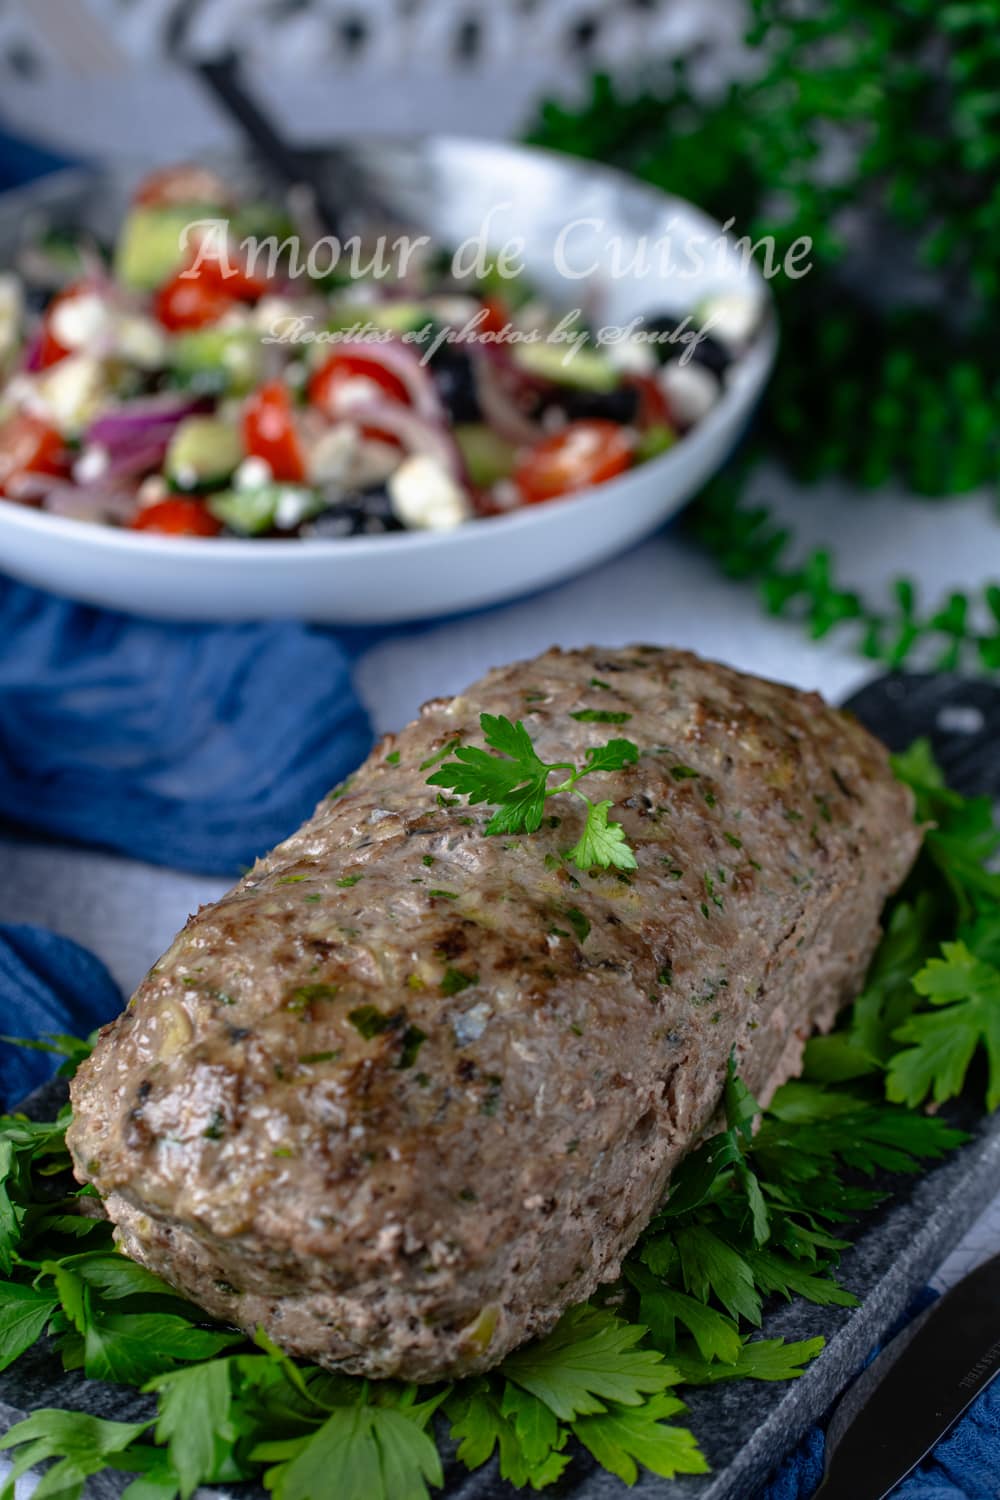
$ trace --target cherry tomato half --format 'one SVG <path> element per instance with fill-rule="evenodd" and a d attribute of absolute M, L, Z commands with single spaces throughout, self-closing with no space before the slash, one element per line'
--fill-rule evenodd
<path fill-rule="evenodd" d="M 338 401 L 338 396 L 350 382 L 365 380 L 377 388 L 372 395 L 391 399 L 404 404 L 410 404 L 410 396 L 403 381 L 374 358 L 356 354 L 333 353 L 311 377 L 308 392 L 310 401 L 328 416 L 349 416 L 349 407 Z"/>
<path fill-rule="evenodd" d="M 487 315 L 477 326 L 479 332 L 486 332 L 499 334 L 510 321 L 510 314 L 506 302 L 500 296 L 492 295 L 483 299 L 482 306 Z"/>
<path fill-rule="evenodd" d="M 78 282 L 66 287 L 56 295 L 46 308 L 41 328 L 37 358 L 37 366 L 41 369 L 47 369 L 58 362 L 72 352 L 58 340 L 53 330 L 54 318 L 57 309 L 71 301 L 79 295 L 88 293 L 91 289 L 85 282 Z"/>
<path fill-rule="evenodd" d="M 639 397 L 637 424 L 644 429 L 652 427 L 664 427 L 673 428 L 674 423 L 669 404 L 658 383 L 650 377 L 642 375 L 634 375 L 627 378 L 626 383 L 637 390 Z"/>
<path fill-rule="evenodd" d="M 573 422 L 535 445 L 521 458 L 514 472 L 514 481 L 526 503 L 539 503 L 610 479 L 629 468 L 632 458 L 632 446 L 625 430 L 617 423 L 604 419 L 588 419 Z"/>
<path fill-rule="evenodd" d="M 194 205 L 199 204 L 224 205 L 229 197 L 229 192 L 223 180 L 215 173 L 204 167 L 193 164 L 178 164 L 152 172 L 141 181 L 133 196 L 133 203 L 151 207 L 164 207 L 174 205 Z"/>
<path fill-rule="evenodd" d="M 0 424 L 0 494 L 28 472 L 62 476 L 68 472 L 68 458 L 61 435 L 42 419 L 27 412 L 17 412 Z"/>
<path fill-rule="evenodd" d="M 257 301 L 269 290 L 270 280 L 250 269 L 249 258 L 240 246 L 229 238 L 221 248 L 216 235 L 192 237 L 187 263 L 188 276 L 184 279 L 199 281 L 231 298 L 243 301 Z"/>
<path fill-rule="evenodd" d="M 130 523 L 132 529 L 177 536 L 216 536 L 222 529 L 221 523 L 209 513 L 201 501 L 193 497 L 182 497 L 178 496 L 165 499 L 140 510 Z"/>
<path fill-rule="evenodd" d="M 54 365 L 67 356 L 71 351 L 61 344 L 52 331 L 48 317 L 45 318 L 40 331 L 36 361 L 38 369 L 47 369 Z"/>
<path fill-rule="evenodd" d="M 305 477 L 305 463 L 294 421 L 291 398 L 287 388 L 281 381 L 273 381 L 259 388 L 248 400 L 244 413 L 244 444 L 247 454 L 261 458 L 267 462 L 276 480 L 300 483 Z"/>
<path fill-rule="evenodd" d="M 228 264 L 217 258 L 205 256 L 198 265 L 197 278 L 211 288 L 231 298 L 243 301 L 256 301 L 266 294 L 270 285 L 268 279 L 250 272 L 245 263 L 241 263 L 239 253 L 227 252 Z"/>
<path fill-rule="evenodd" d="M 199 328 L 216 322 L 237 305 L 236 299 L 200 277 L 187 277 L 179 274 L 159 289 L 154 298 L 154 313 L 164 327 L 174 331 Z"/>

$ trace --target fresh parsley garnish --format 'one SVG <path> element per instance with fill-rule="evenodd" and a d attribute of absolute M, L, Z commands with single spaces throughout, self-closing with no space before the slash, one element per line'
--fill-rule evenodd
<path fill-rule="evenodd" d="M 582 767 L 570 762 L 545 763 L 539 756 L 523 722 L 483 713 L 479 720 L 489 750 L 461 745 L 454 750 L 455 759 L 442 765 L 428 780 L 430 785 L 446 787 L 468 798 L 470 804 L 487 803 L 497 807 L 485 830 L 487 834 L 535 833 L 541 825 L 547 798 L 562 793 L 571 793 L 583 802 L 587 810 L 583 832 L 577 844 L 567 852 L 567 858 L 584 872 L 597 868 L 635 869 L 638 865 L 620 824 L 608 821 L 609 800 L 592 803 L 578 788 L 578 783 L 589 774 L 618 770 L 638 760 L 638 748 L 628 740 L 616 739 L 587 751 Z M 550 784 L 551 777 L 558 772 L 569 773 L 555 785 Z"/>
<path fill-rule="evenodd" d="M 381 1011 L 373 1004 L 364 1004 L 349 1011 L 347 1015 L 348 1020 L 364 1039 L 371 1040 L 387 1031 L 394 1029 L 398 1023 L 398 1017 Z"/>
<path fill-rule="evenodd" d="M 591 709 L 587 709 L 570 713 L 570 717 L 579 722 L 586 722 L 616 724 L 622 724 L 629 721 L 632 717 L 632 713 L 621 711 L 614 711 Z"/>
<path fill-rule="evenodd" d="M 421 1029 L 414 1025 L 408 1025 L 403 1034 L 400 1055 L 395 1066 L 401 1070 L 406 1070 L 413 1066 L 422 1045 L 427 1039 L 427 1034 Z"/>
<path fill-rule="evenodd" d="M 574 931 L 581 944 L 586 942 L 591 930 L 591 924 L 588 918 L 578 908 L 572 907 L 566 909 L 564 914 Z"/>
<path fill-rule="evenodd" d="M 915 1108 L 930 1094 L 936 1105 L 960 1094 L 976 1049 L 983 1048 L 988 1064 L 987 1108 L 992 1111 L 1000 1105 L 1000 968 L 976 956 L 965 941 L 943 943 L 941 958 L 931 958 L 912 981 L 915 991 L 935 1009 L 912 1014 L 893 1034 L 895 1040 L 905 1045 L 892 1056 L 887 1077 L 888 1098 Z M 995 943 L 1000 934 L 1000 921 L 994 919 L 990 935 Z"/>
<path fill-rule="evenodd" d="M 461 993 L 466 989 L 479 983 L 479 974 L 469 974 L 448 966 L 445 971 L 439 986 L 441 993 L 447 996 L 453 996 Z"/>

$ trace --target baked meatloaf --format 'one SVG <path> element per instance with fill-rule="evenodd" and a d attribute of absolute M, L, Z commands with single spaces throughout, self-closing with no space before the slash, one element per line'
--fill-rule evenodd
<path fill-rule="evenodd" d="M 919 843 L 908 792 L 892 778 L 884 749 L 855 721 L 818 698 L 668 649 L 559 650 L 493 671 L 462 695 L 428 703 L 415 723 L 378 744 L 359 772 L 224 897 L 192 918 L 76 1075 L 69 1141 L 79 1176 L 102 1194 L 124 1249 L 219 1318 L 250 1330 L 261 1324 L 284 1350 L 350 1372 L 425 1380 L 487 1368 L 611 1278 L 665 1193 L 671 1170 L 714 1117 L 732 1049 L 745 1082 L 763 1101 L 799 1067 L 804 1040 L 857 992 L 877 939 L 882 903 L 905 876 Z M 430 769 L 458 742 L 481 745 L 480 712 L 523 718 L 544 760 L 574 760 L 609 737 L 609 713 L 641 751 L 638 763 L 593 778 L 592 797 L 610 798 L 637 856 L 638 870 L 581 873 L 565 860 L 586 810 L 567 794 L 551 799 L 542 829 L 528 836 L 486 836 L 490 812 L 428 787 Z"/>

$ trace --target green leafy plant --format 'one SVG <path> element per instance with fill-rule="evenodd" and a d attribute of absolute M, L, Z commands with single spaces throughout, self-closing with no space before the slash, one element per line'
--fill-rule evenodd
<path fill-rule="evenodd" d="M 12 1364 L 46 1332 L 66 1367 L 147 1392 L 149 1420 L 122 1424 L 63 1409 L 36 1411 L 0 1440 L 15 1466 L 0 1500 L 12 1500 L 14 1477 L 48 1460 L 37 1496 L 77 1500 L 87 1477 L 109 1468 L 132 1476 L 126 1500 L 188 1500 L 199 1484 L 258 1479 L 280 1500 L 323 1500 L 336 1471 L 339 1500 L 424 1500 L 444 1482 L 439 1442 L 450 1434 L 458 1462 L 473 1470 L 495 1457 L 503 1478 L 539 1491 L 558 1481 L 580 1447 L 629 1485 L 643 1468 L 667 1478 L 708 1469 L 694 1432 L 684 1425 L 683 1388 L 727 1380 L 794 1380 L 823 1344 L 820 1338 L 791 1343 L 759 1336 L 771 1299 L 800 1297 L 820 1305 L 850 1306 L 855 1300 L 835 1275 L 857 1219 L 891 1193 L 893 1175 L 917 1173 L 965 1138 L 945 1120 L 917 1107 L 968 1088 L 978 1054 L 988 1061 L 987 1105 L 997 1103 L 995 1042 L 1000 1004 L 1000 879 L 986 865 L 1000 841 L 987 799 L 964 799 L 944 787 L 926 744 L 918 743 L 894 767 L 914 791 L 919 818 L 934 822 L 911 879 L 892 903 L 864 991 L 831 1035 L 809 1043 L 805 1077 L 780 1089 L 754 1131 L 760 1111 L 731 1064 L 723 1093 L 724 1127 L 689 1154 L 672 1177 L 669 1196 L 625 1262 L 621 1281 L 566 1314 L 545 1338 L 516 1350 L 487 1375 L 425 1387 L 337 1376 L 288 1358 L 260 1332 L 254 1342 L 216 1323 L 116 1250 L 93 1191 L 73 1184 L 64 1139 L 68 1110 L 49 1123 L 12 1116 L 0 1121 L 0 1369 Z M 949 1043 L 942 1046 L 934 1023 L 947 1014 Z M 77 1061 L 86 1044 L 53 1043 Z"/>
<path fill-rule="evenodd" d="M 887 599 L 867 601 L 837 582 L 835 561 L 823 550 L 790 564 L 795 540 L 766 505 L 746 500 L 747 481 L 761 453 L 775 457 L 805 478 L 834 474 L 871 488 L 896 475 L 918 494 L 943 497 L 998 483 L 1000 430 L 994 417 L 1000 386 L 1000 352 L 993 332 L 1000 305 L 995 244 L 1000 225 L 1000 130 L 994 82 L 1000 62 L 1000 0 L 887 6 L 868 0 L 804 7 L 791 0 L 752 0 L 753 65 L 722 90 L 699 90 L 685 56 L 622 83 L 600 76 L 583 105 L 548 104 L 529 137 L 542 145 L 615 164 L 697 203 L 754 241 L 773 235 L 779 260 L 801 234 L 812 239 L 811 272 L 800 280 L 774 279 L 783 343 L 753 448 L 734 472 L 692 508 L 693 529 L 729 574 L 756 580 L 766 608 L 799 617 L 815 637 L 845 624 L 864 655 L 896 665 L 913 655 L 945 669 L 970 658 L 986 671 L 1000 669 L 1000 592 L 992 585 L 975 595 L 959 592 L 921 612 L 913 583 L 904 579 Z M 892 276 L 871 275 L 873 248 L 892 264 Z M 872 285 L 893 291 L 877 301 Z"/>

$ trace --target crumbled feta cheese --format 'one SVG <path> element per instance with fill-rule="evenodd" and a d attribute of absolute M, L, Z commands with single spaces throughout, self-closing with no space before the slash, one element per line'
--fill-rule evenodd
<path fill-rule="evenodd" d="M 302 319 L 302 307 L 289 299 L 275 295 L 266 295 L 256 304 L 250 316 L 250 322 L 253 328 L 263 333 L 278 333 L 282 326 L 289 326 L 293 320 L 296 324 Z"/>
<path fill-rule="evenodd" d="M 166 361 L 166 334 L 154 321 L 138 314 L 118 311 L 97 292 L 81 292 L 54 304 L 51 313 L 51 330 L 58 342 L 71 351 L 84 351 L 100 357 L 115 355 L 144 369 L 155 369 Z"/>
<path fill-rule="evenodd" d="M 656 371 L 658 363 L 653 344 L 633 337 L 605 344 L 603 351 L 609 364 L 617 371 L 623 374 L 640 375 L 650 375 Z"/>
<path fill-rule="evenodd" d="M 167 497 L 170 492 L 170 488 L 165 478 L 158 473 L 147 477 L 140 485 L 136 494 L 136 500 L 139 507 L 144 508 L 158 503 Z"/>
<path fill-rule="evenodd" d="M 109 467 L 110 457 L 107 448 L 96 444 L 86 448 L 72 466 L 72 474 L 75 481 L 82 484 L 92 483 L 102 477 Z"/>
<path fill-rule="evenodd" d="M 430 455 L 418 454 L 405 459 L 388 479 L 387 486 L 395 515 L 407 528 L 445 530 L 459 526 L 471 516 L 471 507 L 465 491 L 443 465 Z"/>
<path fill-rule="evenodd" d="M 672 414 L 684 426 L 690 426 L 702 420 L 718 399 L 721 389 L 718 378 L 701 363 L 691 360 L 683 364 L 678 359 L 667 362 L 660 374 L 660 384 Z"/>
<path fill-rule="evenodd" d="M 252 316 L 249 310 L 242 306 L 235 306 L 230 309 L 212 325 L 215 329 L 225 332 L 235 332 L 252 327 Z"/>
<path fill-rule="evenodd" d="M 503 510 L 512 510 L 518 508 L 522 502 L 522 498 L 519 489 L 511 479 L 500 479 L 492 486 L 492 496 L 495 503 Z"/>
<path fill-rule="evenodd" d="M 743 293 L 727 292 L 707 298 L 698 309 L 699 326 L 726 346 L 738 348 L 746 344 L 755 330 L 760 318 L 760 308 L 758 300 Z"/>
<path fill-rule="evenodd" d="M 166 364 L 167 338 L 163 329 L 150 319 L 134 314 L 122 314 L 116 318 L 113 330 L 114 350 L 117 355 L 143 369 L 156 369 Z"/>
<path fill-rule="evenodd" d="M 384 391 L 375 380 L 363 375 L 350 377 L 338 382 L 332 393 L 332 404 L 337 413 L 348 412 L 360 405 L 369 404 L 384 399 Z"/>
<path fill-rule="evenodd" d="M 232 483 L 234 489 L 242 491 L 259 489 L 269 485 L 273 478 L 273 471 L 266 460 L 257 456 L 249 456 L 240 463 L 234 473 Z"/>
<path fill-rule="evenodd" d="M 71 351 L 88 349 L 99 341 L 105 340 L 112 324 L 112 312 L 106 301 L 95 292 L 81 292 L 54 304 L 49 315 L 51 332 L 60 345 Z"/>
<path fill-rule="evenodd" d="M 70 354 L 36 378 L 35 391 L 49 418 L 61 432 L 72 435 L 79 433 L 98 413 L 108 397 L 104 368 L 100 360 L 89 354 Z"/>
<path fill-rule="evenodd" d="M 330 306 L 335 315 L 345 311 L 351 311 L 356 306 L 373 304 L 382 300 L 382 291 L 379 285 L 374 281 L 366 281 L 362 280 L 350 286 L 349 292 L 345 298 L 335 294 L 330 300 Z"/>
<path fill-rule="evenodd" d="M 292 530 L 316 509 L 316 504 L 313 492 L 305 487 L 288 485 L 280 488 L 274 512 L 274 524 L 280 530 Z"/>
<path fill-rule="evenodd" d="M 13 375 L 4 388 L 4 409 L 25 409 L 45 415 L 44 409 L 37 392 L 36 376 L 22 372 Z"/>
<path fill-rule="evenodd" d="M 343 422 L 326 429 L 308 450 L 306 464 L 309 480 L 315 484 L 346 484 L 358 459 L 361 440 L 359 431 L 353 423 Z"/>
<path fill-rule="evenodd" d="M 441 323 L 460 329 L 480 311 L 481 303 L 475 297 L 452 294 L 442 294 L 429 298 L 426 304 L 427 308 Z"/>

